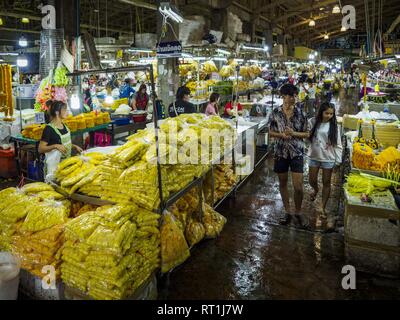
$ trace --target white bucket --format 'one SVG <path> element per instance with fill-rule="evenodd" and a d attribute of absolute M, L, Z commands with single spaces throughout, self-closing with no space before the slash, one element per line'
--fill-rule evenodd
<path fill-rule="evenodd" d="M 18 294 L 19 279 L 20 267 L 20 263 L 19 259 L 15 256 L 8 252 L 0 252 L 0 300 L 17 300 Z"/>

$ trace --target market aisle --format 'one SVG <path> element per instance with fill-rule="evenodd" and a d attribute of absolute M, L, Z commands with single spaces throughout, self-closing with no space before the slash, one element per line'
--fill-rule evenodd
<path fill-rule="evenodd" d="M 215 240 L 203 242 L 194 249 L 190 258 L 161 282 L 159 295 L 159 299 L 326 299 L 391 299 L 400 297 L 400 281 L 372 277 L 361 273 L 357 273 L 357 291 L 344 291 L 341 286 L 342 275 L 341 270 L 345 264 L 343 238 L 340 233 L 309 232 L 278 225 L 277 220 L 282 208 L 277 179 L 272 170 L 272 160 L 268 159 L 239 191 L 236 198 L 227 201 L 217 210 L 228 218 L 228 222 L 219 238 Z M 340 182 L 336 179 L 337 183 L 334 187 L 332 198 L 329 204 L 330 212 L 339 217 L 339 228 L 342 212 L 340 189 Z M 352 97 L 346 97 L 341 93 L 338 102 L 340 109 L 346 112 L 353 108 Z M 304 211 L 312 217 L 316 215 L 315 210 L 307 198 L 307 186 L 305 196 Z"/>

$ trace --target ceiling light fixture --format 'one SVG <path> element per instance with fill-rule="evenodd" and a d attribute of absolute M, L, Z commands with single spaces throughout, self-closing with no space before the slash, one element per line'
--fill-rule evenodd
<path fill-rule="evenodd" d="M 24 56 L 22 55 L 17 58 L 17 66 L 21 68 L 24 68 L 28 66 L 28 59 Z"/>
<path fill-rule="evenodd" d="M 20 36 L 22 37 L 18 40 L 20 41 L 18 42 L 20 47 L 26 47 L 28 46 L 28 42 L 26 38 L 24 36 Z"/>
<path fill-rule="evenodd" d="M 212 60 L 218 61 L 227 62 L 227 58 L 223 57 L 213 57 Z"/>
<path fill-rule="evenodd" d="M 165 17 L 169 18 L 178 23 L 182 23 L 184 20 L 183 18 L 178 12 L 170 3 L 166 2 L 162 2 L 161 4 L 160 2 L 159 12 Z"/>
<path fill-rule="evenodd" d="M 327 33 L 325 36 L 324 34 L 324 39 L 327 40 L 329 39 L 329 35 Z"/>
<path fill-rule="evenodd" d="M 219 48 L 215 51 L 221 54 L 223 54 L 230 55 L 231 53 L 229 51 L 221 49 L 219 49 Z"/>
<path fill-rule="evenodd" d="M 30 22 L 29 18 L 23 17 L 21 20 L 22 23 L 26 24 L 30 23 Z"/>
<path fill-rule="evenodd" d="M 347 31 L 347 28 L 343 26 L 341 28 L 341 32 L 343 32 Z"/>
<path fill-rule="evenodd" d="M 146 53 L 153 53 L 154 51 L 155 50 L 148 49 L 132 48 L 127 50 L 129 51 L 128 52 Z"/>
<path fill-rule="evenodd" d="M 16 56 L 20 55 L 18 53 L 8 52 L 0 52 L 0 56 Z"/>
<path fill-rule="evenodd" d="M 101 60 L 101 63 L 108 64 L 114 64 L 118 61 L 114 60 Z"/>
<path fill-rule="evenodd" d="M 187 58 L 188 59 L 193 58 L 193 55 L 192 55 L 188 53 L 182 53 L 182 58 Z"/>
<path fill-rule="evenodd" d="M 341 11 L 339 6 L 337 5 L 335 5 L 332 10 L 332 13 L 335 14 L 339 14 Z"/>
<path fill-rule="evenodd" d="M 315 20 L 311 19 L 309 23 L 309 27 L 314 27 L 316 25 Z"/>
<path fill-rule="evenodd" d="M 157 59 L 153 58 L 143 58 L 139 60 L 140 63 L 147 64 L 151 64 Z"/>
<path fill-rule="evenodd" d="M 208 59 L 205 57 L 193 57 L 192 59 L 196 61 L 205 61 Z"/>
<path fill-rule="evenodd" d="M 245 45 L 244 46 L 243 44 L 242 49 L 247 50 L 263 51 L 268 51 L 269 49 L 269 47 L 267 46 L 262 47 L 264 48 L 260 47 L 257 47 Z"/>

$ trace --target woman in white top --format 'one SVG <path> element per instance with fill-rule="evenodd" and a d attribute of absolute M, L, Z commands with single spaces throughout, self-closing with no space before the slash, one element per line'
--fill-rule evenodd
<path fill-rule="evenodd" d="M 331 190 L 331 178 L 333 170 L 336 166 L 340 165 L 342 161 L 342 144 L 340 134 L 337 123 L 335 108 L 333 104 L 327 102 L 323 102 L 320 107 L 316 118 L 311 119 L 311 128 L 312 128 L 310 136 L 311 146 L 309 152 L 309 181 L 314 191 L 311 195 L 311 200 L 315 201 L 319 191 L 318 180 L 318 174 L 321 167 L 323 173 L 322 202 L 322 212 L 323 216 L 326 216 L 325 212 L 327 203 L 329 199 Z"/>

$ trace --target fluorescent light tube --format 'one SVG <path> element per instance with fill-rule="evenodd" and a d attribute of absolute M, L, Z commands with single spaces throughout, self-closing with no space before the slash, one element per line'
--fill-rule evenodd
<path fill-rule="evenodd" d="M 220 49 L 215 50 L 219 53 L 223 54 L 230 55 L 230 52 L 226 50 Z"/>

